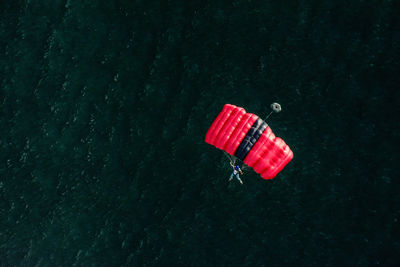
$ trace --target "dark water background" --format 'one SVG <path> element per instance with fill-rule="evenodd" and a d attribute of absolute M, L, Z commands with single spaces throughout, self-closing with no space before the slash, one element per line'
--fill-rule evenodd
<path fill-rule="evenodd" d="M 389 266 L 397 266 L 400 262 L 399 126 L 400 38 L 399 1 L 301 1 L 244 1 L 167 1 L 89 0 L 14 1 L 6 0 L 0 2 L 0 258 L 0 266 Z M 294 159 L 273 181 L 265 181 L 252 171 L 244 175 L 244 185 L 227 181 L 231 170 L 222 152 L 203 142 L 206 131 L 225 103 L 233 103 L 263 117 L 269 113 L 269 104 L 276 101 L 282 104 L 283 111 L 267 120 L 273 131 L 287 142 L 294 152 Z"/>

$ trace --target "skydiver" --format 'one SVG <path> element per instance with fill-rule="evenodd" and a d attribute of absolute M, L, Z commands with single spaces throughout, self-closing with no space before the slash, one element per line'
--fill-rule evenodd
<path fill-rule="evenodd" d="M 233 175 L 234 176 L 238 179 L 241 184 L 243 184 L 243 183 L 239 176 L 239 171 L 243 176 L 243 171 L 241 169 L 238 165 L 234 165 L 234 164 L 231 160 L 230 163 L 231 167 L 232 165 L 233 171 L 230 177 L 229 181 L 231 181 L 233 179 Z"/>

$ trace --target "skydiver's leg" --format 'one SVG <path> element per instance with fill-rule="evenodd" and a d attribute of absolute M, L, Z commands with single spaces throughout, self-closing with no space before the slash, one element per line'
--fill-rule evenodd
<path fill-rule="evenodd" d="M 232 173 L 229 180 L 230 182 L 233 178 L 233 175 L 235 174 Z"/>
<path fill-rule="evenodd" d="M 241 184 L 243 184 L 242 180 L 240 178 L 239 174 L 236 174 L 236 178 L 238 179 Z"/>

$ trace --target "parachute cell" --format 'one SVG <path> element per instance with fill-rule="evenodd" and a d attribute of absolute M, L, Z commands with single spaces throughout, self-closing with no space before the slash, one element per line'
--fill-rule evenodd
<path fill-rule="evenodd" d="M 205 140 L 208 143 L 238 158 L 246 164 L 251 167 L 265 179 L 271 179 L 275 177 L 293 157 L 293 153 L 281 138 L 276 137 L 267 123 L 254 114 L 248 113 L 242 108 L 229 104 L 225 104 L 223 109 L 216 118 L 207 132 Z"/>

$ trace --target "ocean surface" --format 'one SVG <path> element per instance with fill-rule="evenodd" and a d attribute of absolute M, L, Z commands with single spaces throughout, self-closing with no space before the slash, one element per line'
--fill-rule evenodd
<path fill-rule="evenodd" d="M 400 2 L 393 0 L 368 1 L 270 0 L 201 1 L 101 0 L 2 0 L 0 7 L 0 266 L 399 266 L 400 262 L 400 126 Z M 265 180 L 249 169 L 242 177 L 244 185 L 228 180 L 232 170 L 223 152 L 204 142 L 207 130 L 225 103 L 232 103 L 264 118 L 269 114 L 272 101 L 282 104 L 282 111 L 266 120 L 276 135 L 284 139 L 294 152 L 294 158 L 274 180 Z"/>

